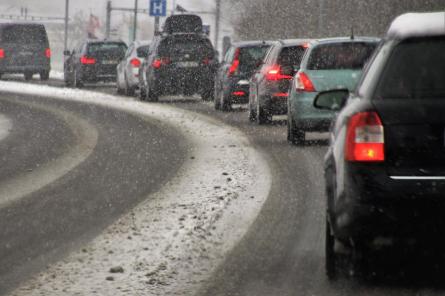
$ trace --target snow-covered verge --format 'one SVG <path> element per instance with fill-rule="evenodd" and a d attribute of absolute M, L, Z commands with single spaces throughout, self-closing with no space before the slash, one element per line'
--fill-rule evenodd
<path fill-rule="evenodd" d="M 64 80 L 64 75 L 63 71 L 51 70 L 50 73 L 50 78 L 56 80 Z"/>
<path fill-rule="evenodd" d="M 11 130 L 12 126 L 12 124 L 9 118 L 8 118 L 4 115 L 0 114 L 0 141 L 6 138 L 9 134 Z"/>
<path fill-rule="evenodd" d="M 90 92 L 6 82 L 0 82 L 0 90 L 96 104 L 127 111 L 142 116 L 148 116 L 168 123 L 181 130 L 194 146 L 185 164 L 178 173 L 167 185 L 109 227 L 104 233 L 63 260 L 51 266 L 10 294 L 19 296 L 24 295 L 193 295 L 245 233 L 258 214 L 269 193 L 271 178 L 269 169 L 263 157 L 253 149 L 245 136 L 236 129 L 205 116 L 171 107 L 164 104 L 147 104 L 124 98 Z"/>

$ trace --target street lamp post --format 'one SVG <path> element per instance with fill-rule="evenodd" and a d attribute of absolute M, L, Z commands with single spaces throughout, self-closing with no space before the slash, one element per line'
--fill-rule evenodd
<path fill-rule="evenodd" d="M 219 35 L 220 28 L 221 10 L 221 0 L 216 0 L 216 6 L 215 25 L 215 48 L 218 49 Z"/>
<path fill-rule="evenodd" d="M 135 0 L 134 16 L 133 33 L 133 41 L 135 41 L 137 37 L 137 23 L 138 7 L 138 0 Z"/>
<path fill-rule="evenodd" d="M 68 31 L 69 13 L 69 0 L 66 0 L 65 5 L 65 24 L 64 41 L 64 50 L 66 51 L 68 47 Z"/>
<path fill-rule="evenodd" d="M 318 33 L 320 37 L 323 36 L 324 26 L 324 0 L 319 0 L 319 24 Z"/>

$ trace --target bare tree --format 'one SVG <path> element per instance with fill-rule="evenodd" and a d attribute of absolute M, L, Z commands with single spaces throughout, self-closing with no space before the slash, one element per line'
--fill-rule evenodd
<path fill-rule="evenodd" d="M 231 14 L 233 18 L 235 30 L 238 39 L 273 39 L 306 37 L 345 36 L 349 35 L 352 29 L 358 35 L 382 36 L 391 22 L 398 15 L 406 12 L 419 11 L 436 11 L 445 9 L 445 0 L 384 0 L 378 1 L 358 0 L 228 0 L 229 6 L 236 6 L 238 13 Z"/>

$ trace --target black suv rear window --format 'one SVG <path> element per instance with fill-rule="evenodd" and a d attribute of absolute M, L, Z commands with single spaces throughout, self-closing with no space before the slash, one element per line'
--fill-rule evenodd
<path fill-rule="evenodd" d="M 16 43 L 37 44 L 35 43 L 47 45 L 48 43 L 47 37 L 45 29 L 43 25 L 8 25 L 1 28 L 1 41 L 5 43 Z"/>
<path fill-rule="evenodd" d="M 124 56 L 127 49 L 126 45 L 122 43 L 114 43 L 108 42 L 100 43 L 102 42 L 98 42 L 96 43 L 92 43 L 88 45 L 88 53 L 91 54 L 110 54 L 118 56 Z"/>
<path fill-rule="evenodd" d="M 285 47 L 281 52 L 279 57 L 278 62 L 280 65 L 293 66 L 299 66 L 301 62 L 303 56 L 305 52 L 305 49 L 301 46 L 294 46 L 292 47 Z"/>
<path fill-rule="evenodd" d="M 175 37 L 167 38 L 160 43 L 159 50 L 159 54 L 162 56 L 175 57 L 182 56 L 185 54 L 191 54 L 192 56 L 209 57 L 213 57 L 214 51 L 210 41 L 207 39 L 183 36 L 182 37 L 176 36 Z"/>
<path fill-rule="evenodd" d="M 397 46 L 392 53 L 382 77 L 377 93 L 377 98 L 445 98 L 445 37 L 437 38 L 417 38 L 405 41 Z"/>
<path fill-rule="evenodd" d="M 378 43 L 343 42 L 345 43 L 322 44 L 314 48 L 310 55 L 307 68 L 310 70 L 327 70 L 350 69 L 362 69 L 374 51 Z"/>

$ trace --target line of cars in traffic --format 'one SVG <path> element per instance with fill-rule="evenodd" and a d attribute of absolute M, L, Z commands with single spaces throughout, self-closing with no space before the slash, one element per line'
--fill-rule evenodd
<path fill-rule="evenodd" d="M 337 38 L 241 42 L 233 43 L 219 64 L 216 52 L 208 39 L 192 26 L 190 32 L 168 32 L 156 37 L 144 54 L 133 53 L 147 44 L 133 44 L 126 53 L 122 50 L 122 57 L 126 57 L 118 68 L 117 83 L 119 91 L 131 95 L 139 87 L 141 100 L 157 101 L 159 96 L 182 93 L 186 95 L 200 94 L 204 100 L 213 100 L 215 110 L 230 111 L 233 104 L 248 104 L 247 117 L 258 124 L 266 124 L 276 115 L 287 115 L 287 140 L 296 145 L 305 144 L 307 132 L 330 131 L 330 142 L 325 161 L 326 209 L 326 239 L 325 249 L 326 271 L 330 279 L 336 278 L 339 272 L 346 270 L 356 275 L 369 266 L 370 254 L 381 248 L 401 244 L 405 247 L 435 246 L 439 250 L 445 246 L 444 232 L 445 228 L 445 125 L 443 101 L 445 97 L 445 40 L 444 13 L 404 14 L 394 21 L 384 39 L 353 36 Z"/>

